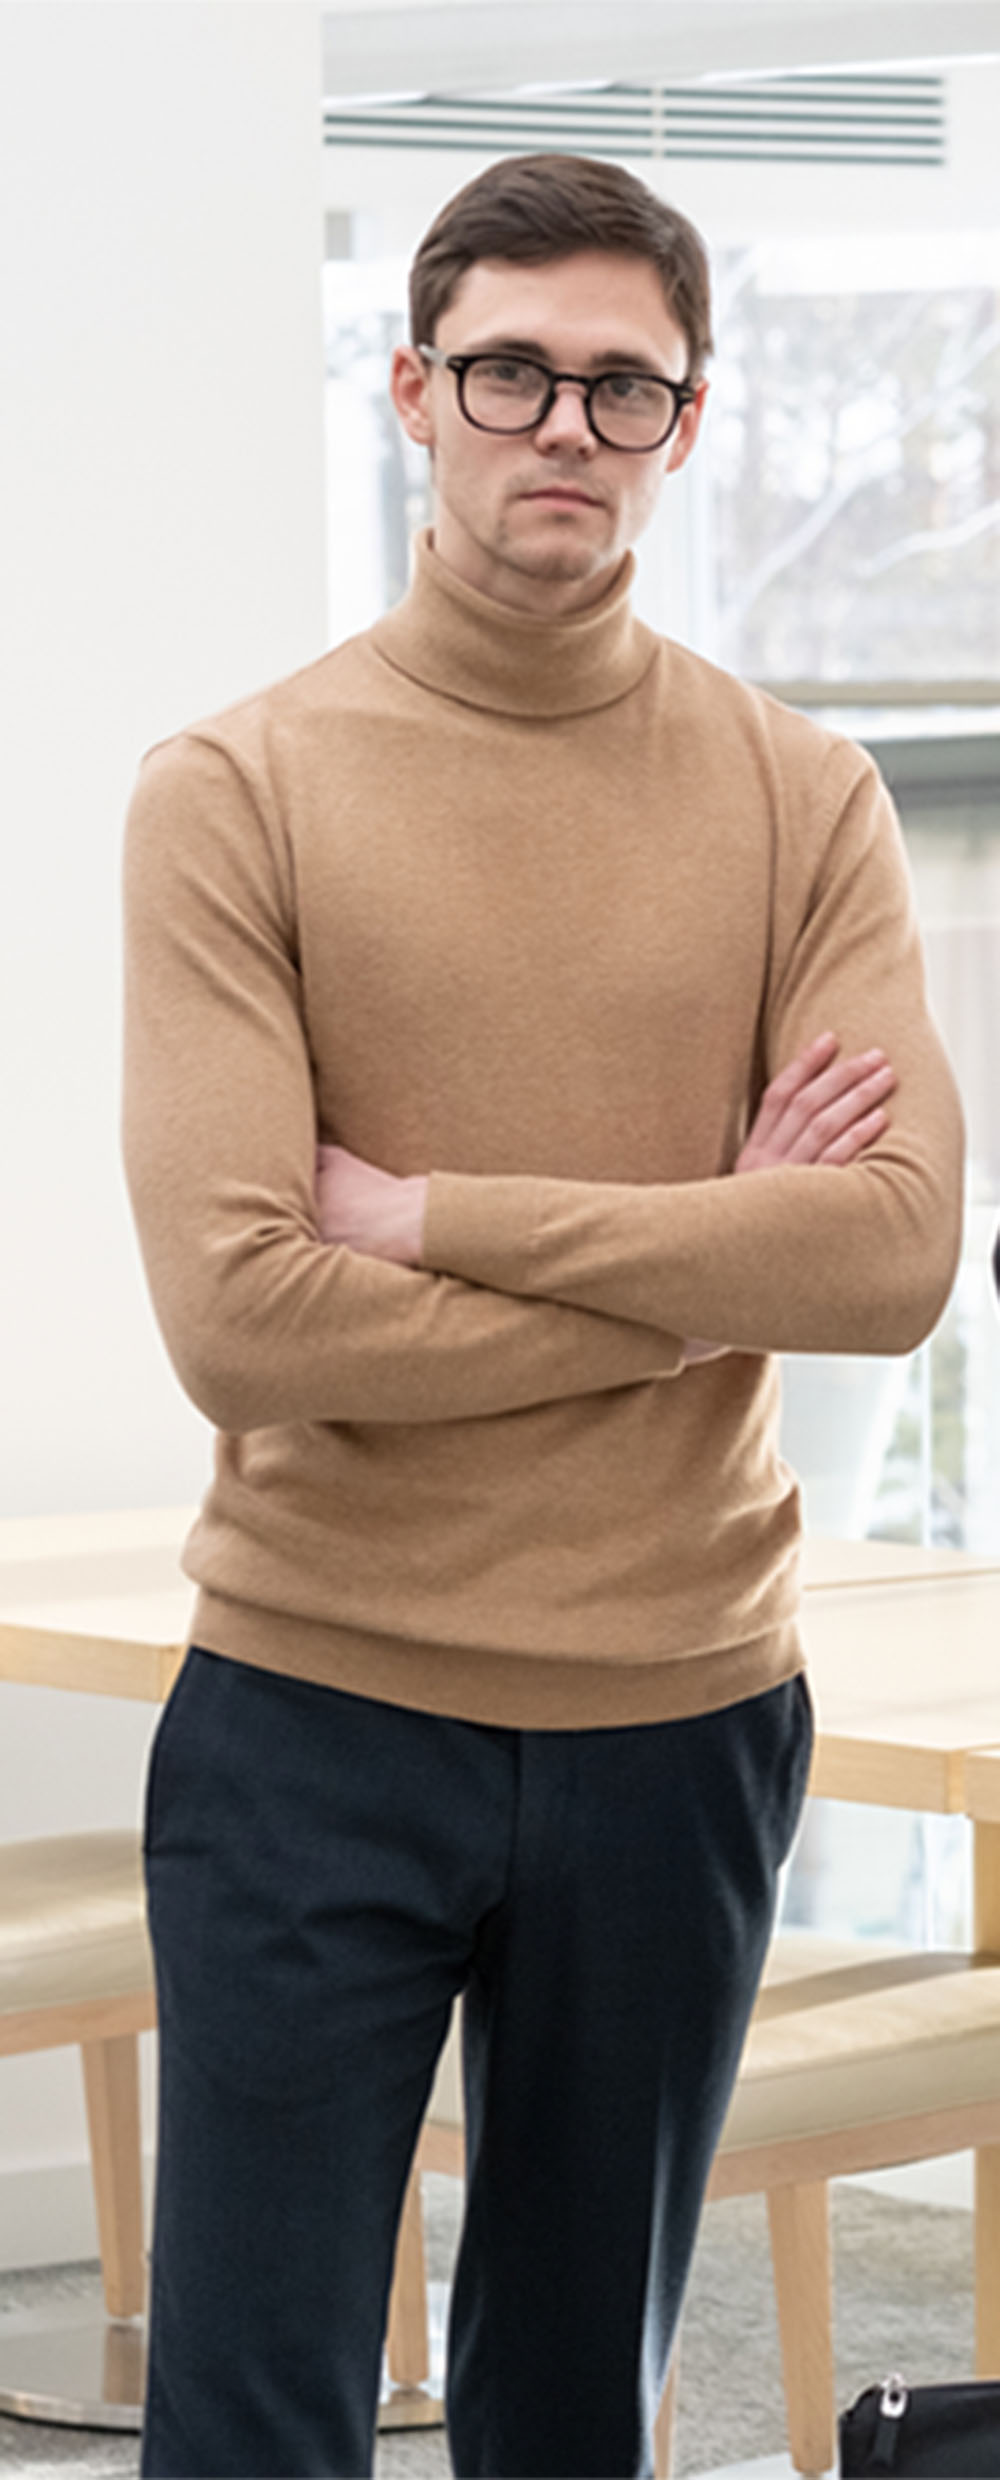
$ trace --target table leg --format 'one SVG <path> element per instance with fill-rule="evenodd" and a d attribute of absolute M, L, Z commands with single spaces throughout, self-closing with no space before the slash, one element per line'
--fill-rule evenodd
<path fill-rule="evenodd" d="M 978 2148 L 975 2158 L 975 2363 L 977 2376 L 1000 2379 L 1000 2145 Z"/>
<path fill-rule="evenodd" d="M 654 2425 L 654 2472 L 657 2480 L 672 2480 L 679 2346 L 679 2336 L 675 2335 L 673 2350 L 667 2378 Z"/>
<path fill-rule="evenodd" d="M 121 2320 L 141 2315 L 145 2302 L 138 2045 L 135 2034 L 81 2044 L 99 2243 L 107 2308 L 110 2319 Z"/>
<path fill-rule="evenodd" d="M 444 2406 L 440 2395 L 440 2369 L 436 2369 L 439 2385 L 432 2392 L 427 2283 L 419 2167 L 414 2167 L 408 2184 L 398 2236 L 387 2333 L 387 2384 L 383 2386 L 378 2418 L 379 2428 L 437 2426 L 444 2423 Z"/>
<path fill-rule="evenodd" d="M 974 1948 L 1000 1957 L 1000 1821 L 975 1820 L 973 1824 Z"/>
<path fill-rule="evenodd" d="M 770 2188 L 767 2202 L 785 2392 L 786 2418 L 792 2460 L 797 2472 L 823 2474 L 832 2467 L 836 2454 L 835 2384 L 832 2346 L 833 2299 L 828 2185 L 821 2181 Z"/>

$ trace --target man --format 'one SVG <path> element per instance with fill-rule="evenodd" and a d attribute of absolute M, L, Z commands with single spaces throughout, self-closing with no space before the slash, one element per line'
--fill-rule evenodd
<path fill-rule="evenodd" d="M 436 513 L 404 602 L 357 641 L 150 755 L 134 801 L 128 844 L 127 1160 L 151 1287 L 178 1373 L 219 1431 L 215 1477 L 186 1555 L 200 1589 L 192 1649 L 154 1749 L 148 1815 L 150 1904 L 160 1993 L 162 2104 L 145 2470 L 161 2474 L 357 2474 L 369 2470 L 393 2236 L 420 2118 L 454 1998 L 463 1993 L 469 2180 L 448 2350 L 450 2447 L 460 2475 L 643 2474 L 705 2182 L 735 2071 L 807 1774 L 811 1728 L 796 1618 L 797 1490 L 777 1451 L 775 1351 L 907 1351 L 945 1303 L 959 1240 L 961 1130 L 953 1084 L 929 1017 L 898 828 L 868 757 L 645 630 L 629 611 L 630 546 L 697 441 L 710 340 L 705 253 L 689 225 L 618 168 L 556 156 L 499 164 L 444 207 L 414 261 L 412 338 L 391 371 L 398 417 L 432 455 Z"/>

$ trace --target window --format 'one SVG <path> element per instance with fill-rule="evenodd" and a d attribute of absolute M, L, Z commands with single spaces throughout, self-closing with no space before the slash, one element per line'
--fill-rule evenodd
<path fill-rule="evenodd" d="M 406 587 L 411 536 L 430 516 L 430 498 L 425 456 L 404 439 L 388 397 L 387 378 L 393 348 L 406 339 L 406 259 L 355 260 L 328 260 L 324 272 L 328 494 L 327 511 L 330 642 L 335 643 L 370 623 L 400 598 Z"/>
<path fill-rule="evenodd" d="M 722 253 L 716 271 L 718 337 L 707 486 L 711 497 L 714 653 L 728 669 L 777 684 L 896 684 L 939 701 L 944 689 L 1000 680 L 1000 239 L 960 233 L 925 242 L 918 238 L 760 245 Z"/>

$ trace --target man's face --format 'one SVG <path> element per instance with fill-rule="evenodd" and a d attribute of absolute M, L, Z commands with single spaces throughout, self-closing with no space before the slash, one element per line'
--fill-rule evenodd
<path fill-rule="evenodd" d="M 707 384 L 703 382 L 664 447 L 637 454 L 605 446 L 591 432 L 579 389 L 561 388 L 544 422 L 531 432 L 503 435 L 476 430 L 461 415 L 454 372 L 425 364 L 413 347 L 403 347 L 394 355 L 391 393 L 406 431 L 431 451 L 435 492 L 434 542 L 439 555 L 461 578 L 494 598 L 527 612 L 560 614 L 596 601 L 653 513 L 663 476 L 684 464 L 697 436 Z M 655 266 L 632 256 L 590 250 L 538 266 L 481 260 L 467 271 L 437 328 L 435 343 L 444 353 L 515 352 L 533 356 L 552 369 L 585 376 L 614 365 L 680 380 L 687 378 L 688 341 L 668 310 Z"/>

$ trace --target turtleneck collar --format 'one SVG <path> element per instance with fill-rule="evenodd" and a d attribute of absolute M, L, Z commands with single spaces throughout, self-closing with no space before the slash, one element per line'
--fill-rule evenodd
<path fill-rule="evenodd" d="M 372 633 L 375 648 L 389 663 L 426 687 L 471 705 L 505 714 L 543 718 L 581 713 L 615 702 L 638 684 L 655 656 L 658 640 L 631 611 L 630 593 L 636 565 L 630 552 L 601 599 L 578 614 L 552 619 L 523 614 L 469 586 L 440 561 L 428 530 L 416 538 L 413 578 L 405 598 L 376 624 Z"/>

